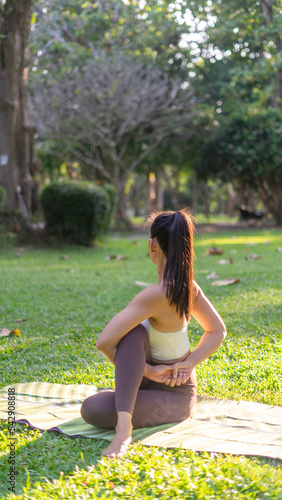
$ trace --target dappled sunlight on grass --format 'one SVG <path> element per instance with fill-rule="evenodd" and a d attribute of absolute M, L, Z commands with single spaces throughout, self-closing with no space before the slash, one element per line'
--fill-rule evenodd
<path fill-rule="evenodd" d="M 238 245 L 257 244 L 265 244 L 282 242 L 282 232 L 278 230 L 268 231 L 270 230 L 264 231 L 261 235 L 262 230 L 257 230 L 260 234 L 254 234 L 254 231 L 250 232 L 247 232 L 247 234 L 242 234 L 238 236 L 238 232 L 234 233 L 225 233 L 221 235 L 217 233 L 214 235 L 207 233 L 204 235 L 195 235 L 195 243 L 196 247 L 201 246 L 225 245 L 230 245 L 234 246 Z"/>

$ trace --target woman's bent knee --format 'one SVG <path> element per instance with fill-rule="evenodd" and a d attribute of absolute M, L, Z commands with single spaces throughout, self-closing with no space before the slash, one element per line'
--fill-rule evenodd
<path fill-rule="evenodd" d="M 108 427 L 113 428 L 116 424 L 116 413 L 115 408 L 114 393 L 111 391 L 102 391 L 87 398 L 83 403 L 80 410 L 81 416 L 85 422 L 94 426 L 103 428 Z"/>
<path fill-rule="evenodd" d="M 87 398 L 83 403 L 80 410 L 81 417 L 85 420 L 85 422 L 93 424 L 92 423 L 93 413 L 93 409 L 90 400 L 91 400 L 91 396 Z"/>

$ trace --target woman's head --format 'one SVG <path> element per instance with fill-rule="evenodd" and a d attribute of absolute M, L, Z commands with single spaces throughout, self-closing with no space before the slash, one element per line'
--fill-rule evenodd
<path fill-rule="evenodd" d="M 181 317 L 184 313 L 188 321 L 192 298 L 193 260 L 193 233 L 194 229 L 193 218 L 187 214 L 183 209 L 177 212 L 160 212 L 154 213 L 149 217 L 148 221 L 151 225 L 150 230 L 150 237 L 156 239 L 160 248 L 166 257 L 166 262 L 163 277 L 164 284 L 166 287 L 166 294 L 171 304 L 175 305 Z"/>

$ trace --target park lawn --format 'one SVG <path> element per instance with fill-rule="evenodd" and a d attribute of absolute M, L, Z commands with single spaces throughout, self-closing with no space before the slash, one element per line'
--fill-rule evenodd
<path fill-rule="evenodd" d="M 0 327 L 21 328 L 21 338 L 9 337 L 0 340 L 1 361 L 0 370 L 1 386 L 19 382 L 42 381 L 54 383 L 105 385 L 114 387 L 114 369 L 95 349 L 95 339 L 109 319 L 129 302 L 140 289 L 134 284 L 136 280 L 152 283 L 156 281 L 156 269 L 147 257 L 147 238 L 142 236 L 112 235 L 99 242 L 95 248 L 70 247 L 44 249 L 12 248 L 0 251 L 1 300 L 0 305 Z M 1 498 L 33 499 L 143 498 L 148 500 L 173 498 L 202 499 L 282 499 L 282 477 L 281 462 L 263 458 L 201 453 L 178 449 L 164 449 L 134 444 L 122 461 L 99 461 L 101 450 L 108 445 L 106 441 L 83 438 L 74 438 L 33 430 L 17 423 L 16 482 L 16 495 L 8 495 L 7 473 L 9 469 L 8 456 L 7 424 L 2 422 L 0 446 L 0 486 Z M 280 282 L 282 263 L 282 253 L 276 249 L 282 246 L 282 230 L 255 230 L 230 233 L 195 235 L 195 278 L 222 316 L 227 326 L 228 337 L 216 353 L 197 367 L 198 391 L 201 395 L 239 400 L 249 400 L 282 406 L 282 350 Z M 241 281 L 235 285 L 223 287 L 213 286 L 206 276 L 214 270 L 221 278 L 238 277 Z M 192 318 L 189 333 L 192 346 L 196 344 L 203 331 Z M 208 248 L 215 245 L 225 252 L 220 256 L 210 256 L 205 253 Z M 125 255 L 125 260 L 107 260 L 107 255 Z M 220 265 L 219 260 L 233 258 L 233 264 Z M 255 253 L 261 257 L 256 260 L 249 259 Z M 15 319 L 27 319 L 18 324 Z"/>

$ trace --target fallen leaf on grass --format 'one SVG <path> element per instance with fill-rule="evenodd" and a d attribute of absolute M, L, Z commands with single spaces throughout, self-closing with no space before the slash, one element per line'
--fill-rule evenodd
<path fill-rule="evenodd" d="M 205 252 L 209 255 L 221 255 L 223 252 L 223 250 L 221 250 L 216 247 L 212 247 L 210 248 Z"/>
<path fill-rule="evenodd" d="M 14 336 L 18 336 L 21 337 L 21 334 L 19 329 L 15 329 L 11 331 L 9 330 L 5 327 L 3 327 L 0 332 L 0 337 Z"/>
<path fill-rule="evenodd" d="M 67 255 L 63 255 L 62 257 L 61 255 L 61 260 L 69 260 L 69 256 Z"/>
<path fill-rule="evenodd" d="M 233 263 L 233 259 L 231 258 L 227 259 L 229 260 L 219 260 L 219 264 L 223 265 L 225 264 L 229 264 Z"/>
<path fill-rule="evenodd" d="M 256 260 L 261 258 L 259 255 L 255 254 L 251 253 L 253 254 L 251 254 L 247 257 L 245 257 L 245 260 Z"/>
<path fill-rule="evenodd" d="M 128 257 L 121 255 L 108 255 L 107 257 L 106 255 L 106 260 L 126 260 Z"/>
<path fill-rule="evenodd" d="M 213 282 L 212 281 L 212 285 L 221 286 L 232 285 L 241 281 L 240 280 L 239 278 L 228 278 L 226 279 L 220 280 Z"/>
<path fill-rule="evenodd" d="M 113 260 L 117 258 L 117 256 L 115 255 L 107 255 L 106 258 L 106 260 Z"/>
<path fill-rule="evenodd" d="M 215 272 L 213 272 L 207 276 L 206 275 L 206 279 L 215 279 L 219 278 L 219 275 Z"/>
<path fill-rule="evenodd" d="M 27 321 L 27 319 L 25 318 L 18 318 L 20 319 L 16 319 L 15 322 L 19 323 Z"/>
<path fill-rule="evenodd" d="M 282 252 L 282 247 L 277 247 L 277 251 L 280 252 Z"/>

